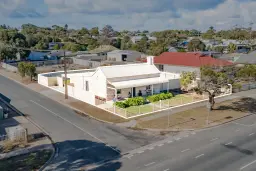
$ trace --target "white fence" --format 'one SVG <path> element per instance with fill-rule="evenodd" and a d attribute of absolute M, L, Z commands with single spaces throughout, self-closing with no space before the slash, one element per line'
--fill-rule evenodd
<path fill-rule="evenodd" d="M 192 96 L 176 98 L 160 101 L 154 103 L 144 104 L 146 105 L 137 106 L 126 108 L 125 109 L 117 107 L 118 106 L 113 105 L 113 107 L 105 109 L 106 110 L 110 112 L 123 118 L 128 119 L 134 118 L 145 115 L 153 114 L 153 113 L 162 111 L 176 108 L 193 104 L 202 102 L 206 102 L 208 101 L 208 97 L 207 95 L 203 95 L 201 96 Z M 226 93 L 216 97 L 214 98 L 218 98 L 228 96 L 232 94 L 229 90 Z"/>
<path fill-rule="evenodd" d="M 9 71 L 14 72 L 18 72 L 18 68 L 9 64 L 2 62 L 1 65 L 3 68 Z"/>

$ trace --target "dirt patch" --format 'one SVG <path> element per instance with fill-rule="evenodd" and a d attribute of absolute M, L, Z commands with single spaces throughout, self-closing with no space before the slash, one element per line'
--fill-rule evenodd
<path fill-rule="evenodd" d="M 43 164 L 47 162 L 47 161 L 50 157 L 52 153 L 52 151 L 50 150 L 44 150 L 36 152 L 35 152 L 24 155 L 22 155 L 14 157 L 7 159 L 0 160 L 0 170 L 3 171 L 27 171 L 38 170 Z"/>
<path fill-rule="evenodd" d="M 91 105 L 80 101 L 76 101 L 78 102 L 73 102 L 67 103 L 74 108 L 75 108 L 85 113 L 86 114 L 91 116 L 97 119 L 113 123 L 118 123 L 127 122 L 128 120 L 122 118 L 110 113 L 106 111 Z M 87 116 L 82 113 L 77 111 L 75 112 L 80 115 L 85 116 Z"/>
<path fill-rule="evenodd" d="M 248 113 L 256 113 L 256 100 L 251 98 L 242 98 L 240 99 L 236 99 L 223 102 L 219 103 L 215 105 L 215 109 L 209 113 L 209 123 L 207 126 L 208 109 L 205 107 L 200 107 L 192 109 L 186 111 L 173 114 L 169 116 L 165 116 L 158 118 L 146 121 L 138 120 L 136 127 L 140 128 L 161 129 L 171 129 L 175 130 L 194 129 L 199 129 L 220 124 L 248 115 Z"/>

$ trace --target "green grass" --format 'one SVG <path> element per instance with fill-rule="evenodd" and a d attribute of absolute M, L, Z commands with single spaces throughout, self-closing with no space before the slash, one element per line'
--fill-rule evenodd
<path fill-rule="evenodd" d="M 23 155 L 17 156 L 11 158 L 0 160 L 0 170 L 3 171 L 31 171 L 38 170 L 41 166 L 45 164 L 50 157 L 52 153 L 52 151 L 50 150 L 41 150 L 43 151 L 39 151 Z"/>
<path fill-rule="evenodd" d="M 127 113 L 130 117 L 131 114 L 134 115 L 148 113 L 153 111 L 153 106 L 149 105 L 143 105 L 139 106 L 133 106 L 126 108 L 127 112 Z"/>
<path fill-rule="evenodd" d="M 167 106 L 169 105 L 171 106 L 175 106 L 189 103 L 193 102 L 193 98 L 192 96 L 188 96 L 181 94 L 180 95 L 176 95 L 176 96 L 172 98 L 167 100 L 163 100 L 162 102 Z"/>

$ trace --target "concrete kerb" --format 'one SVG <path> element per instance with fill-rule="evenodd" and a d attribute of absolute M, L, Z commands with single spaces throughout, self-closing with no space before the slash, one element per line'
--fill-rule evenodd
<path fill-rule="evenodd" d="M 44 170 L 45 167 L 51 162 L 55 155 L 57 148 L 54 144 L 54 142 L 46 131 L 33 121 L 33 120 L 26 116 L 10 104 L 5 101 L 5 100 L 0 97 L 0 99 L 3 103 L 9 107 L 21 116 L 25 118 L 31 123 L 44 133 L 45 135 L 50 141 L 52 145 L 52 149 L 53 151 L 51 156 L 49 160 L 48 158 L 48 161 L 38 170 L 40 171 Z"/>

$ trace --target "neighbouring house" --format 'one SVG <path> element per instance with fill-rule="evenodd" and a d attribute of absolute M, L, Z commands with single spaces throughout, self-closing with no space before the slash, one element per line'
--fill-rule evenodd
<path fill-rule="evenodd" d="M 51 60 L 57 60 L 57 56 L 56 55 L 52 55 L 46 52 L 37 52 L 31 51 L 31 52 L 28 57 L 27 59 L 31 61 L 42 61 L 46 60 L 44 61 Z"/>
<path fill-rule="evenodd" d="M 109 102 L 110 103 L 116 100 L 121 100 L 132 97 L 140 96 L 144 96 L 161 93 L 161 92 L 176 89 L 180 89 L 179 77 L 177 74 L 162 72 L 154 65 L 153 60 L 154 57 L 147 57 L 147 63 L 131 64 L 124 65 L 106 66 L 99 67 L 96 69 L 89 70 L 85 70 L 69 71 L 67 75 L 67 80 L 65 81 L 64 72 L 58 72 L 39 74 L 38 77 L 38 83 L 45 86 L 50 87 L 55 90 L 64 93 L 64 85 L 66 81 L 68 85 L 68 95 L 80 100 L 93 105 L 97 105 Z"/>
<path fill-rule="evenodd" d="M 143 37 L 144 36 L 134 36 L 130 38 L 132 39 L 131 40 L 134 44 L 140 42 Z M 149 41 L 155 41 L 158 39 L 156 37 L 148 36 L 147 37 Z"/>
<path fill-rule="evenodd" d="M 240 64 L 256 64 L 256 51 L 254 51 L 248 54 L 242 54 L 235 59 L 234 62 Z"/>
<path fill-rule="evenodd" d="M 95 68 L 100 66 L 101 64 L 102 66 L 102 61 L 104 61 L 108 58 L 105 55 L 101 56 L 103 55 L 93 54 L 85 54 L 83 55 L 77 55 L 77 56 L 73 58 L 73 63 L 75 64 L 82 65 L 89 68 Z"/>
<path fill-rule="evenodd" d="M 178 52 L 177 48 L 173 47 L 174 46 L 169 46 L 168 48 L 168 52 Z"/>
<path fill-rule="evenodd" d="M 111 61 L 115 61 L 132 62 L 137 60 L 135 59 L 141 58 L 141 53 L 136 51 L 126 50 L 113 50 L 115 51 L 108 52 L 107 55 L 107 60 Z"/>
<path fill-rule="evenodd" d="M 233 65 L 233 63 L 223 60 L 210 57 L 212 56 L 205 55 L 201 53 L 194 53 L 174 52 L 165 52 L 160 55 L 154 58 L 154 62 L 157 68 L 161 71 L 173 73 L 180 74 L 183 72 L 195 72 L 199 75 L 201 66 L 224 66 Z"/>

